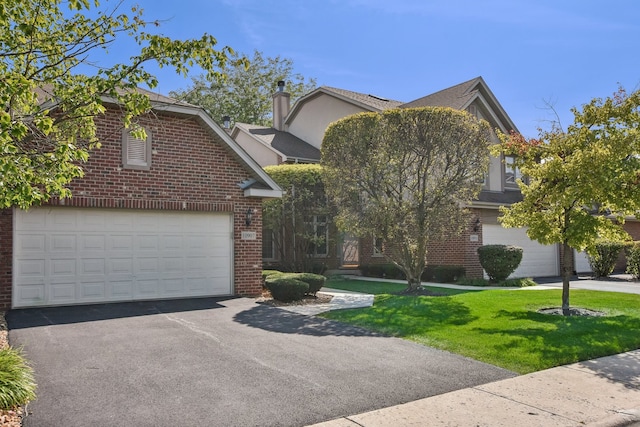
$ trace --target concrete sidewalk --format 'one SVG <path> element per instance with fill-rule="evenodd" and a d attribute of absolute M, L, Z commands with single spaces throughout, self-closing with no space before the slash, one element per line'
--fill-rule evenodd
<path fill-rule="evenodd" d="M 315 427 L 358 427 L 401 426 L 554 426 L 590 426 L 595 427 L 640 426 L 640 350 L 568 365 L 419 400 L 400 405 L 342 418 L 313 425 Z"/>

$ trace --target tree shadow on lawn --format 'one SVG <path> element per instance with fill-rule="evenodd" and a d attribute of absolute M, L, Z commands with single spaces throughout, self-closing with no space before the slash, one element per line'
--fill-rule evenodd
<path fill-rule="evenodd" d="M 498 334 L 513 337 L 509 342 L 495 347 L 498 351 L 507 353 L 512 349 L 521 345 L 522 340 L 527 340 L 527 347 L 539 355 L 539 359 L 557 362 L 556 366 L 587 360 L 583 364 L 600 376 L 615 382 L 623 382 L 627 388 L 640 388 L 640 350 L 628 356 L 619 355 L 615 361 L 607 364 L 592 359 L 636 349 L 640 344 L 637 332 L 640 328 L 640 318 L 624 315 L 596 317 L 584 316 L 563 316 L 547 315 L 531 311 L 512 311 L 500 310 L 495 317 L 504 317 L 506 322 L 513 322 L 514 327 L 497 329 L 475 328 L 477 332 L 488 335 Z M 520 321 L 532 321 L 541 326 L 524 326 Z"/>
<path fill-rule="evenodd" d="M 310 316 L 293 313 L 280 308 L 261 305 L 256 306 L 238 313 L 233 318 L 234 321 L 248 326 L 273 332 L 291 334 L 298 334 L 314 336 L 360 336 L 365 337 L 382 336 L 382 335 L 357 327 L 335 321 L 329 320 L 314 316 Z"/>
<path fill-rule="evenodd" d="M 465 304 L 448 297 L 428 297 L 398 296 L 385 294 L 376 296 L 375 302 L 372 307 L 355 310 L 343 310 L 322 314 L 324 316 L 338 320 L 343 320 L 369 328 L 374 329 L 384 334 L 401 337 L 417 334 L 423 334 L 442 325 L 464 325 L 474 321 L 478 318 L 472 315 L 470 310 Z"/>

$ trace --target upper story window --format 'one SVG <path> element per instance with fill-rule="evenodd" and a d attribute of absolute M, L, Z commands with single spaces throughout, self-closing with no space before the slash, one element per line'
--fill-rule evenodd
<path fill-rule="evenodd" d="M 124 129 L 122 136 L 122 163 L 124 168 L 133 169 L 149 170 L 151 167 L 151 158 L 152 154 L 151 143 L 151 134 L 147 131 L 147 135 L 146 139 L 141 139 L 137 138 L 131 134 L 130 129 Z"/>
<path fill-rule="evenodd" d="M 505 187 L 518 188 L 517 181 L 519 179 L 523 179 L 520 170 L 515 165 L 515 156 L 504 156 L 505 176 Z"/>

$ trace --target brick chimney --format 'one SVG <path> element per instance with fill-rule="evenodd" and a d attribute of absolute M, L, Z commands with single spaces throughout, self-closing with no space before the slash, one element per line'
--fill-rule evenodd
<path fill-rule="evenodd" d="M 278 81 L 277 85 L 278 87 L 277 92 L 273 96 L 273 126 L 276 130 L 283 131 L 284 129 L 284 118 L 288 115 L 290 108 L 290 93 L 284 92 L 285 82 L 283 81 Z"/>

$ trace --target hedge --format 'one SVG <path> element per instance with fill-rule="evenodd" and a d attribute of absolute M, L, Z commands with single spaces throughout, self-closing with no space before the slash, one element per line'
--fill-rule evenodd
<path fill-rule="evenodd" d="M 273 275 L 268 277 L 265 281 L 266 288 L 268 289 L 275 300 L 286 302 L 301 300 L 308 291 L 310 286 L 306 283 L 293 278 L 284 277 L 280 275 Z"/>
<path fill-rule="evenodd" d="M 489 277 L 491 282 L 501 282 L 508 278 L 516 269 L 522 260 L 523 248 L 514 246 L 497 244 L 495 245 L 485 245 L 478 248 L 477 251 L 481 265 Z"/>
<path fill-rule="evenodd" d="M 421 276 L 421 281 L 445 283 L 453 283 L 466 275 L 466 271 L 463 266 L 455 265 L 427 265 Z M 406 280 L 406 276 L 402 270 L 394 264 L 387 263 L 385 264 L 369 264 L 361 265 L 359 269 L 364 277 L 376 277 L 390 279 Z"/>

